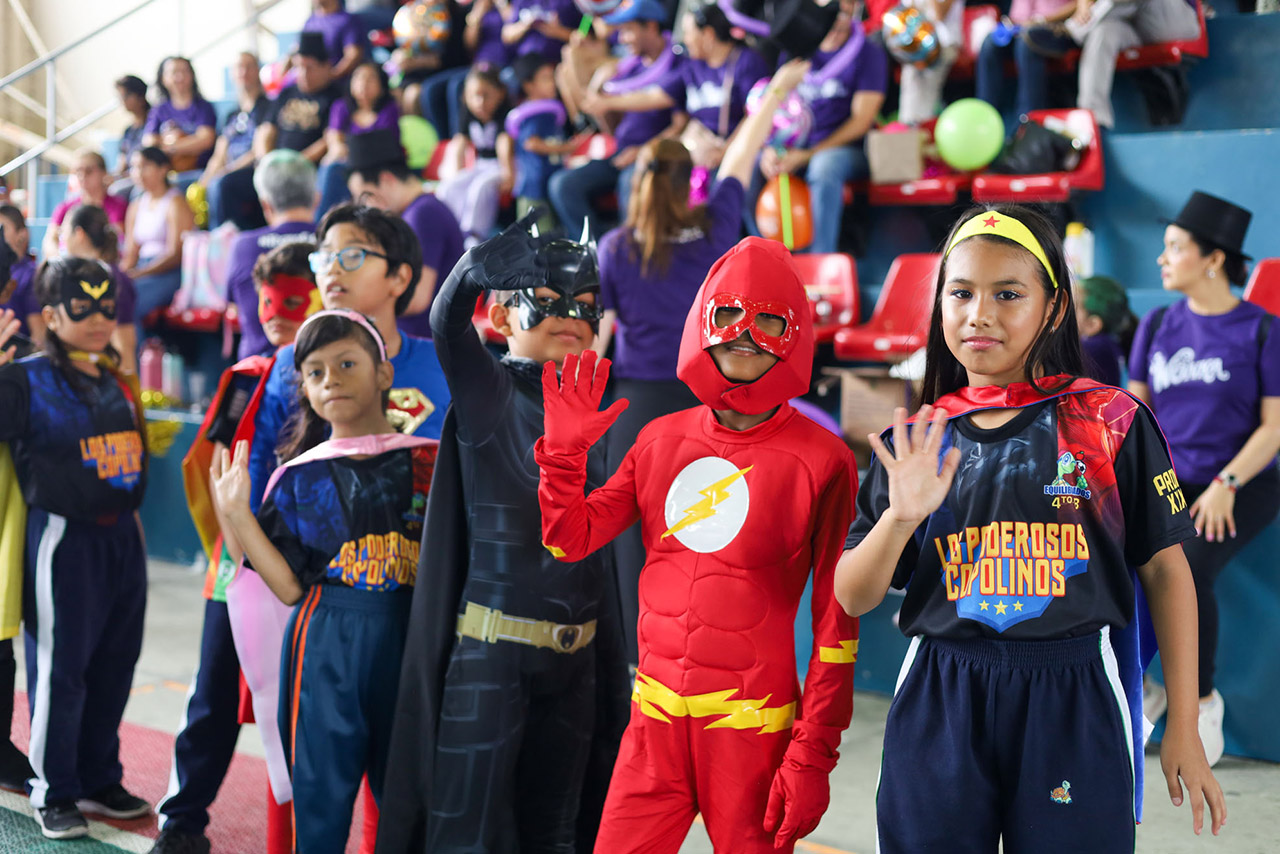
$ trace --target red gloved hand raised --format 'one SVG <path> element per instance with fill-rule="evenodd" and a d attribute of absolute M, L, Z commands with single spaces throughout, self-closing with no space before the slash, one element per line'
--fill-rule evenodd
<path fill-rule="evenodd" d="M 830 797 L 829 774 L 834 767 L 838 756 L 828 752 L 821 744 L 810 743 L 800 733 L 801 722 L 797 722 L 797 731 L 789 745 L 771 786 L 764 821 L 764 830 L 775 833 L 775 848 L 790 848 L 797 840 L 806 836 L 817 827 L 829 804 Z"/>
<path fill-rule="evenodd" d="M 564 361 L 561 380 L 557 378 L 554 362 L 545 362 L 543 375 L 544 423 L 543 449 L 549 453 L 570 455 L 587 452 L 603 435 L 630 403 L 624 399 L 618 400 L 606 410 L 598 411 L 607 384 L 611 365 L 609 359 L 598 359 L 595 351 L 587 350 L 581 356 L 567 355 Z"/>

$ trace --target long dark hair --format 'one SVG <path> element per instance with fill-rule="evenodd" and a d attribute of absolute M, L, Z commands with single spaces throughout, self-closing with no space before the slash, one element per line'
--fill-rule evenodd
<path fill-rule="evenodd" d="M 364 327 L 354 321 L 339 315 L 324 315 L 310 320 L 301 328 L 294 344 L 294 367 L 298 374 L 298 389 L 299 405 L 283 431 L 281 441 L 277 448 L 278 455 L 287 462 L 324 441 L 329 435 L 329 424 L 313 411 L 304 389 L 304 379 L 301 373 L 303 362 L 316 350 L 342 340 L 353 340 L 369 353 L 376 366 L 383 360 L 378 343 Z M 389 404 L 389 391 L 383 393 L 382 404 L 384 411 Z"/>
<path fill-rule="evenodd" d="M 647 163 L 645 170 L 639 173 L 628 206 L 625 225 L 632 261 L 639 259 L 642 275 L 650 275 L 653 270 L 665 275 L 670 265 L 673 240 L 692 229 L 709 230 L 709 218 L 704 204 L 691 208 L 688 203 L 693 162 L 687 148 L 676 140 L 660 139 L 649 142 L 645 148 Z"/>
<path fill-rule="evenodd" d="M 973 207 L 957 220 L 943 244 L 944 251 L 961 226 L 975 216 L 988 211 L 1021 221 L 1039 242 L 1055 278 L 1061 286 L 1055 288 L 1046 270 L 1037 262 L 1039 278 L 1050 305 L 1049 320 L 1030 346 L 1024 367 L 1025 380 L 1038 392 L 1046 394 L 1061 390 L 1061 386 L 1049 388 L 1040 385 L 1040 377 L 1065 374 L 1074 378 L 1083 374 L 1082 358 L 1068 267 L 1060 236 L 1047 218 L 1031 208 L 1009 204 L 999 204 L 988 207 Z M 967 372 L 948 347 L 943 334 L 941 300 L 946 277 L 945 257 L 938 271 L 926 348 L 926 368 L 920 402 L 930 405 L 948 394 L 968 385 Z M 977 235 L 972 238 L 1018 246 L 1016 242 L 994 235 Z"/>
<path fill-rule="evenodd" d="M 102 207 L 86 204 L 77 206 L 70 215 L 68 227 L 72 231 L 78 228 L 82 230 L 95 250 L 99 252 L 102 261 L 108 264 L 116 264 L 119 257 L 119 233 L 110 222 L 108 216 Z"/>
<path fill-rule="evenodd" d="M 114 275 L 106 265 L 96 260 L 62 256 L 42 263 L 36 274 L 35 293 L 40 306 L 59 306 L 62 302 L 61 282 L 65 279 L 100 281 L 104 273 L 108 277 Z M 72 387 L 81 391 L 90 387 L 86 376 L 72 364 L 69 349 L 52 328 L 47 328 L 45 335 L 43 349 L 50 361 L 64 376 Z M 121 354 L 109 343 L 104 352 L 118 364 Z"/>
<path fill-rule="evenodd" d="M 386 104 L 390 102 L 393 98 L 388 74 L 379 63 L 371 61 L 365 61 L 356 66 L 350 74 L 354 76 L 355 71 L 364 66 L 369 66 L 373 68 L 381 85 L 382 91 L 370 107 L 374 113 L 380 112 Z M 350 91 L 350 87 L 348 82 L 343 98 L 351 115 L 355 113 L 359 107 L 354 97 Z"/>
<path fill-rule="evenodd" d="M 162 59 L 157 68 L 154 85 L 161 97 L 160 101 L 169 101 L 171 96 L 169 92 L 163 83 L 163 73 L 165 65 L 171 61 L 180 61 L 187 64 L 192 76 L 192 99 L 194 104 L 205 100 L 200 91 L 196 74 L 192 63 L 187 57 L 172 55 Z"/>

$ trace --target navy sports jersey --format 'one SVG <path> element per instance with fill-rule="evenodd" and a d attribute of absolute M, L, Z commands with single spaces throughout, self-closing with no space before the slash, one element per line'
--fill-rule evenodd
<path fill-rule="evenodd" d="M 943 452 L 955 445 L 961 451 L 960 465 L 946 499 L 909 540 L 895 570 L 892 586 L 907 589 L 899 621 L 904 634 L 958 639 L 980 637 L 1032 640 L 1082 636 L 1108 626 L 1127 627 L 1135 611 L 1132 568 L 1147 562 L 1157 551 L 1193 536 L 1194 530 L 1163 439 L 1148 409 L 1123 391 L 1077 380 L 1070 393 L 1023 407 L 1006 425 L 988 431 L 975 427 L 967 417 L 952 417 L 943 436 Z M 846 542 L 847 550 L 859 544 L 888 506 L 888 476 L 880 461 L 874 459 L 857 499 L 858 514 Z"/>
<path fill-rule="evenodd" d="M 73 520 L 93 520 L 130 513 L 140 507 L 145 487 L 145 447 L 139 430 L 137 410 L 116 378 L 104 369 L 97 378 L 79 373 L 76 386 L 41 353 L 0 368 L 0 432 L 0 440 L 12 440 L 15 466 L 27 504 Z"/>
<path fill-rule="evenodd" d="M 341 457 L 286 467 L 257 514 L 263 530 L 288 563 L 304 587 L 319 583 L 338 584 L 363 590 L 390 591 L 412 586 L 416 578 L 423 519 L 436 453 L 436 445 L 394 450 L 364 459 Z"/>

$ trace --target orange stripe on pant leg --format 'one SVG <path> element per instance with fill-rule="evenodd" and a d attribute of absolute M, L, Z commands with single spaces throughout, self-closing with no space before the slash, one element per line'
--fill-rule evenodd
<path fill-rule="evenodd" d="M 290 725 L 290 748 L 291 770 L 296 761 L 296 726 L 302 673 L 303 657 L 305 653 L 306 637 L 310 619 L 318 602 L 322 585 L 317 583 L 308 593 L 295 625 L 293 681 L 291 696 Z M 293 837 L 293 850 L 297 852 L 296 791 L 290 801 L 291 828 Z"/>

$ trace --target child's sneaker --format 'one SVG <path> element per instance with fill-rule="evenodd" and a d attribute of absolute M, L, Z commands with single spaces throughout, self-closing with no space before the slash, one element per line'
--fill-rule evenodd
<path fill-rule="evenodd" d="M 56 803 L 34 810 L 34 816 L 41 829 L 43 836 L 50 839 L 73 839 L 87 836 L 89 832 L 88 822 L 77 807 L 70 803 Z"/>
<path fill-rule="evenodd" d="M 1211 767 L 1218 763 L 1224 752 L 1223 724 L 1225 708 L 1223 698 L 1215 688 L 1208 698 L 1200 701 L 1198 726 L 1199 734 L 1208 762 Z"/>
<path fill-rule="evenodd" d="M 1153 727 L 1166 712 L 1168 703 L 1166 688 L 1150 677 L 1146 675 L 1143 682 L 1143 709 L 1144 717 Z"/>
<path fill-rule="evenodd" d="M 146 801 L 131 794 L 120 784 L 116 783 L 105 787 L 99 791 L 77 801 L 76 806 L 82 811 L 116 819 L 133 819 L 149 814 L 152 806 Z"/>
<path fill-rule="evenodd" d="M 164 829 L 159 834 L 148 854 L 210 854 L 210 841 L 202 834 L 193 834 L 171 829 Z"/>

